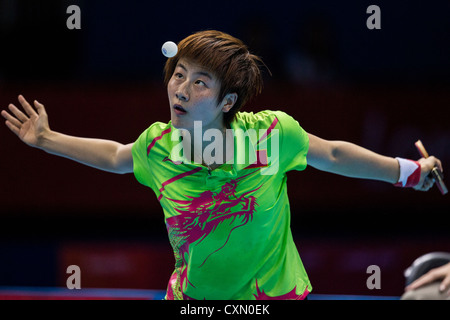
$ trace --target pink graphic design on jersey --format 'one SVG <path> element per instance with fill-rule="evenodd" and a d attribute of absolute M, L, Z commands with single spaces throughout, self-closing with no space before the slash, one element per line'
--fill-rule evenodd
<path fill-rule="evenodd" d="M 304 300 L 309 293 L 308 286 L 305 290 L 301 295 L 296 294 L 296 288 L 298 287 L 295 287 L 289 292 L 283 295 L 277 296 L 270 296 L 265 293 L 264 290 L 260 290 L 257 280 L 256 281 L 256 288 L 257 294 L 253 294 L 256 300 Z"/>
<path fill-rule="evenodd" d="M 307 286 L 305 290 L 301 295 L 296 294 L 296 286 L 289 292 L 285 294 L 277 296 L 270 296 L 263 291 L 265 290 L 261 290 L 258 285 L 258 281 L 256 279 L 256 294 L 252 294 L 255 298 L 255 300 L 304 300 L 310 292 L 309 291 Z M 183 299 L 186 300 L 196 300 L 184 294 L 183 295 Z"/>
<path fill-rule="evenodd" d="M 238 197 L 236 193 L 238 182 L 247 176 L 256 172 L 256 171 L 245 176 L 231 180 L 223 185 L 219 192 L 205 191 L 196 197 L 187 196 L 192 200 L 182 200 L 168 199 L 179 205 L 175 209 L 180 215 L 166 219 L 166 222 L 170 237 L 176 237 L 170 241 L 177 244 L 175 250 L 179 250 L 182 259 L 185 261 L 184 255 L 188 253 L 189 245 L 194 243 L 199 244 L 209 235 L 222 223 L 226 221 L 231 226 L 237 219 L 241 218 L 238 225 L 232 227 L 227 237 L 221 246 L 207 255 L 199 267 L 203 265 L 211 255 L 219 251 L 226 246 L 233 230 L 243 226 L 252 220 L 257 204 L 256 198 L 250 195 L 262 186 L 244 193 Z"/>

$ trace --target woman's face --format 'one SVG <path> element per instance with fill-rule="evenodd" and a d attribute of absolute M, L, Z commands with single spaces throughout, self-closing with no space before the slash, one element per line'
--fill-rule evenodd
<path fill-rule="evenodd" d="M 221 86 L 219 79 L 212 73 L 206 70 L 200 66 L 186 59 L 180 59 L 168 84 L 168 95 L 171 113 L 172 125 L 176 128 L 191 130 L 194 128 L 194 121 L 201 121 L 203 131 L 211 128 L 215 128 L 221 130 L 225 127 L 223 120 L 223 113 L 229 110 L 226 99 L 223 101 L 217 101 Z"/>

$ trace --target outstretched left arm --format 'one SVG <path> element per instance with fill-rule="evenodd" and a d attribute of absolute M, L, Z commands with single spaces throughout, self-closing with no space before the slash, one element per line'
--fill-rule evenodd
<path fill-rule="evenodd" d="M 395 158 L 384 156 L 359 146 L 345 141 L 333 141 L 325 140 L 308 133 L 309 139 L 309 150 L 307 156 L 308 164 L 317 169 L 349 177 L 382 181 L 395 184 L 399 181 L 400 175 L 400 168 L 399 161 Z M 429 190 L 434 184 L 434 179 L 428 176 L 431 170 L 436 166 L 442 171 L 442 165 L 439 159 L 432 156 L 426 159 L 423 158 L 417 161 L 420 165 L 420 178 L 413 189 L 425 191 Z"/>

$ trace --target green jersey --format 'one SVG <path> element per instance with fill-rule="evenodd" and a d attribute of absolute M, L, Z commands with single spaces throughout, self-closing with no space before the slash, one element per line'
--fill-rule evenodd
<path fill-rule="evenodd" d="M 312 289 L 311 285 L 294 242 L 290 227 L 290 208 L 287 192 L 287 170 L 305 170 L 309 141 L 307 134 L 293 118 L 281 111 L 263 111 L 255 114 L 240 112 L 230 125 L 234 135 L 234 154 L 231 160 L 213 170 L 201 164 L 192 162 L 174 151 L 180 145 L 179 132 L 169 123 L 153 123 L 135 142 L 132 149 L 135 178 L 154 191 L 163 209 L 166 226 L 175 257 L 175 269 L 169 281 L 166 299 L 247 299 L 303 299 Z"/>

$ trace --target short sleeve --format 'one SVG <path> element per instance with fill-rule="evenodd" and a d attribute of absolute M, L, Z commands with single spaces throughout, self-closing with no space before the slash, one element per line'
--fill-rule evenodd
<path fill-rule="evenodd" d="M 307 165 L 307 155 L 309 147 L 309 140 L 307 132 L 300 126 L 297 120 L 284 112 L 276 111 L 275 114 L 278 120 L 278 123 L 281 129 L 280 150 L 280 164 L 284 171 L 296 170 L 300 171 L 305 169 Z"/>
<path fill-rule="evenodd" d="M 147 152 L 149 142 L 149 138 L 150 128 L 146 129 L 134 143 L 132 149 L 133 165 L 133 169 L 135 177 L 140 183 L 153 189 L 154 184 L 153 179 L 150 168 L 149 160 Z"/>

